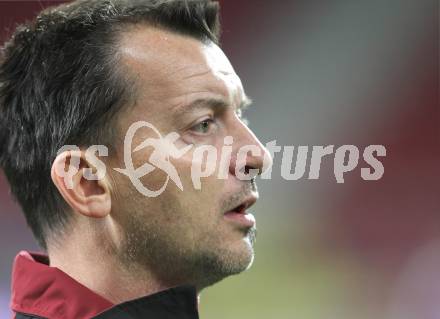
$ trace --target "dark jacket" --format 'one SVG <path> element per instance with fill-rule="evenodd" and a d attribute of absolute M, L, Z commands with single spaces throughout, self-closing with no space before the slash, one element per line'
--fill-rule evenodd
<path fill-rule="evenodd" d="M 12 278 L 12 289 L 11 306 L 15 319 L 88 319 L 92 318 L 103 319 L 135 319 L 139 318 L 146 319 L 152 318 L 163 319 L 198 319 L 197 296 L 195 288 L 190 286 L 181 286 L 117 305 L 113 304 L 82 285 L 57 268 L 50 267 L 47 256 L 25 252 L 21 252 L 15 259 Z"/>

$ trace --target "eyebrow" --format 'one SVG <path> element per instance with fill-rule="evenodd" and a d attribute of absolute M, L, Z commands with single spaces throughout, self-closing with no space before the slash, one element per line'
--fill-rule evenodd
<path fill-rule="evenodd" d="M 176 115 L 181 115 L 189 113 L 195 110 L 200 109 L 210 108 L 216 111 L 224 109 L 230 106 L 230 103 L 226 100 L 222 98 L 200 98 L 182 106 L 177 107 L 173 112 Z M 245 95 L 243 99 L 239 105 L 238 104 L 237 110 L 244 110 L 248 108 L 252 104 L 252 100 L 247 96 Z"/>

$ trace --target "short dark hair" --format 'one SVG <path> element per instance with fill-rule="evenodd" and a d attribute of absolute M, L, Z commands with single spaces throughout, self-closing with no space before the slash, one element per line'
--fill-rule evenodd
<path fill-rule="evenodd" d="M 10 184 L 11 191 L 23 209 L 28 224 L 41 247 L 47 249 L 47 235 L 62 228 L 69 219 L 68 207 L 51 180 L 50 171 L 58 150 L 65 145 L 88 146 L 92 144 L 102 144 L 111 145 L 113 137 L 110 133 L 117 113 L 133 98 L 130 82 L 118 67 L 118 38 L 130 25 L 145 24 L 196 38 L 202 41 L 212 41 L 218 44 L 219 32 L 219 6 L 217 2 L 206 0 L 82 0 L 43 10 L 34 21 L 18 27 L 12 37 L 2 48 L 0 64 L 0 163 Z"/>

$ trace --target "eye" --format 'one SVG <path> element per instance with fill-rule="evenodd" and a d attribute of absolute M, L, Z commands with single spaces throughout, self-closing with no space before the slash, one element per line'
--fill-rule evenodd
<path fill-rule="evenodd" d="M 213 119 L 209 118 L 210 119 L 206 119 L 198 123 L 191 128 L 191 131 L 196 132 L 194 133 L 206 135 L 210 133 L 210 131 L 214 129 L 215 123 L 215 122 Z"/>

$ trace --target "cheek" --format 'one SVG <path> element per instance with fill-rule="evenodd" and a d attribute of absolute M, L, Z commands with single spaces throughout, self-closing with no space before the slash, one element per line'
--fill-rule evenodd
<path fill-rule="evenodd" d="M 183 190 L 182 191 L 174 179 L 169 178 L 167 185 L 163 192 L 158 197 L 150 198 L 146 197 L 138 192 L 127 177 L 121 176 L 121 178 L 127 179 L 128 187 L 134 192 L 139 193 L 135 195 L 136 201 L 140 201 L 151 209 L 161 211 L 163 218 L 187 224 L 188 220 L 197 225 L 211 223 L 220 216 L 220 212 L 221 198 L 225 188 L 225 180 L 218 178 L 218 162 L 220 155 L 217 151 L 217 156 L 211 164 L 214 165 L 214 171 L 209 177 L 200 177 L 200 189 L 194 188 L 193 163 L 193 150 L 178 158 L 170 158 L 170 163 L 177 173 Z M 155 169 L 139 179 L 140 183 L 146 188 L 152 191 L 156 191 L 162 188 L 167 181 L 168 174 L 156 166 Z M 133 163 L 135 168 L 138 168 L 149 162 L 151 152 L 146 150 L 133 154 Z M 206 155 L 204 161 L 203 170 L 206 165 Z"/>
<path fill-rule="evenodd" d="M 139 177 L 140 183 L 147 189 L 153 191 L 158 191 L 164 186 L 167 181 L 168 173 L 159 167 L 156 167 L 155 163 L 151 163 L 151 156 L 153 152 L 149 149 L 133 153 L 132 152 L 133 165 L 135 169 L 139 169 L 143 167 L 150 167 L 151 171 L 147 170 L 144 171 L 143 176 Z M 137 189 L 132 185 L 133 189 Z M 168 184 L 169 185 L 171 181 L 169 181 Z M 130 178 L 126 177 L 128 180 Z"/>
<path fill-rule="evenodd" d="M 172 164 L 176 167 L 182 182 L 183 187 L 183 191 L 177 188 L 173 182 L 170 182 L 167 188 L 167 192 L 173 193 L 177 201 L 181 202 L 183 206 L 195 220 L 193 221 L 197 224 L 210 222 L 219 216 L 220 208 L 220 200 L 224 190 L 225 181 L 217 178 L 217 172 L 216 172 L 210 176 L 200 178 L 200 189 L 196 189 L 194 186 L 192 172 L 192 161 L 193 157 L 192 152 L 187 154 L 183 157 L 177 160 L 172 160 Z"/>
<path fill-rule="evenodd" d="M 152 191 L 158 191 L 164 186 L 167 181 L 167 177 L 168 177 L 167 173 L 161 170 L 156 168 L 154 171 L 141 178 L 140 179 L 141 184 L 146 188 Z M 168 181 L 167 189 L 171 184 L 171 181 Z M 160 198 L 161 195 L 157 196 Z"/>
<path fill-rule="evenodd" d="M 199 156 L 194 156 L 194 152 L 190 151 L 181 158 L 177 159 L 172 159 L 171 162 L 178 172 L 183 184 L 184 193 L 190 192 L 191 193 L 195 193 L 202 198 L 208 199 L 216 194 L 221 195 L 224 189 L 225 181 L 226 180 L 218 178 L 219 172 L 220 152 L 216 151 L 217 154 L 212 155 L 210 160 L 208 163 L 208 157 L 206 152 L 201 159 Z M 216 198 L 210 198 L 211 200 Z"/>

